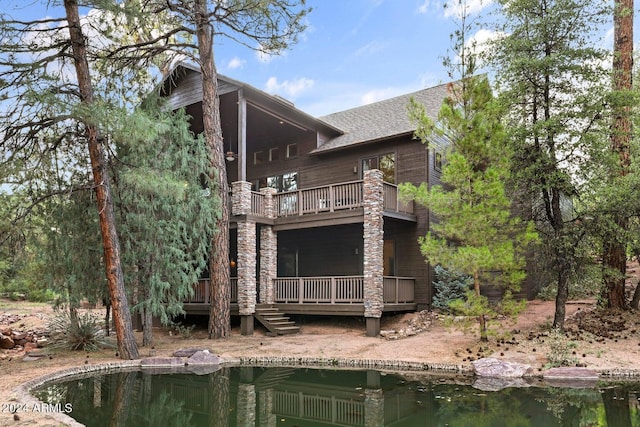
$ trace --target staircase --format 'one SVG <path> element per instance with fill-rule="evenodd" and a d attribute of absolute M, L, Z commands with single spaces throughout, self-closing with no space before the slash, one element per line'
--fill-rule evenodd
<path fill-rule="evenodd" d="M 298 333 L 300 331 L 300 327 L 295 324 L 290 318 L 281 313 L 278 308 L 266 304 L 256 305 L 254 316 L 268 331 L 267 335 L 273 336 Z"/>

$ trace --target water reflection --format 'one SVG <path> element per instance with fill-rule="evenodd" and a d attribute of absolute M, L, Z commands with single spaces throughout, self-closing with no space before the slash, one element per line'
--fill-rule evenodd
<path fill-rule="evenodd" d="M 473 388 L 471 378 L 435 378 L 413 375 L 386 374 L 375 371 L 360 371 L 240 367 L 222 369 L 204 375 L 176 372 L 162 374 L 153 370 L 122 371 L 115 374 L 86 376 L 42 387 L 33 394 L 49 404 L 73 404 L 72 417 L 88 426 L 381 426 L 601 426 L 640 426 L 639 396 L 640 384 L 631 383 L 583 388 L 562 388 L 534 385 L 491 392 Z"/>

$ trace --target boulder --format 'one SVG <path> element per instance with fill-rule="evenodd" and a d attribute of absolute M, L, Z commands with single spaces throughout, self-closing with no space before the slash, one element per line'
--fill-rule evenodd
<path fill-rule="evenodd" d="M 543 372 L 543 377 L 546 384 L 557 387 L 574 388 L 583 388 L 597 384 L 599 377 L 597 372 L 587 368 L 575 367 L 559 367 L 555 368 L 551 368 Z"/>
<path fill-rule="evenodd" d="M 530 384 L 523 378 L 510 378 L 504 377 L 500 378 L 490 377 L 477 377 L 472 386 L 476 389 L 483 391 L 488 391 L 492 392 L 499 391 L 506 388 L 523 388 L 530 387 Z"/>
<path fill-rule="evenodd" d="M 200 348 L 183 348 L 176 350 L 173 354 L 174 357 L 190 357 L 199 351 L 206 351 L 210 353 L 212 353 L 212 351 L 208 349 Z"/>
<path fill-rule="evenodd" d="M 517 378 L 532 374 L 532 369 L 530 365 L 523 364 L 505 361 L 494 358 L 483 358 L 472 362 L 475 374 L 481 377 L 504 378 Z"/>
<path fill-rule="evenodd" d="M 14 348 L 15 344 L 12 338 L 9 336 L 0 333 L 0 349 L 10 349 Z"/>
<path fill-rule="evenodd" d="M 198 351 L 191 356 L 187 359 L 187 363 L 189 366 L 194 365 L 220 365 L 220 359 L 218 356 L 211 353 L 207 350 L 202 351 Z"/>

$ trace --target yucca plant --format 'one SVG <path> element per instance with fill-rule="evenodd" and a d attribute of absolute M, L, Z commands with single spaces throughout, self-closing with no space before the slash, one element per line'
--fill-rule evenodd
<path fill-rule="evenodd" d="M 77 351 L 97 351 L 102 348 L 111 348 L 115 347 L 114 342 L 106 335 L 102 325 L 102 320 L 98 317 L 90 313 L 77 314 L 73 315 L 68 310 L 63 310 L 54 317 L 49 324 L 50 337 L 53 342 L 49 345 L 53 349 L 61 349 Z"/>

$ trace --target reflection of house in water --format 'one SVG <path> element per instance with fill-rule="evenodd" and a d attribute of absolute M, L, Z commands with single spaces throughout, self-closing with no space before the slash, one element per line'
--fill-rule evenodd
<path fill-rule="evenodd" d="M 151 370 L 120 372 L 107 375 L 85 374 L 73 380 L 48 385 L 36 393 L 37 397 L 50 404 L 72 404 L 72 416 L 79 422 L 93 427 L 110 426 L 258 426 L 262 427 L 291 426 L 418 426 L 468 425 L 509 426 L 594 425 L 594 413 L 606 414 L 608 419 L 630 419 L 630 405 L 637 410 L 636 383 L 629 383 L 628 389 L 620 389 L 613 393 L 610 385 L 565 389 L 557 387 L 539 387 L 509 388 L 499 392 L 487 392 L 470 386 L 474 379 L 470 377 L 433 378 L 422 372 L 413 374 L 411 380 L 407 375 L 351 370 L 234 367 L 221 369 L 206 375 L 197 375 L 184 372 L 159 374 Z M 611 403 L 619 396 L 628 395 L 623 404 Z"/>

